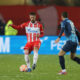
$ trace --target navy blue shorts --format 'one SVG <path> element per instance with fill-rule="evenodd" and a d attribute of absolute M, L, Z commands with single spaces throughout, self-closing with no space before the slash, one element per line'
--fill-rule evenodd
<path fill-rule="evenodd" d="M 77 43 L 75 42 L 69 41 L 68 40 L 62 48 L 63 51 L 68 52 L 70 51 L 71 53 L 75 53 L 77 48 Z"/>

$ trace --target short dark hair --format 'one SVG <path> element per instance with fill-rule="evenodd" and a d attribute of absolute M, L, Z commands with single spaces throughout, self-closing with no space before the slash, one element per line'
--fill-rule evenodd
<path fill-rule="evenodd" d="M 35 16 L 37 14 L 34 12 L 32 12 L 28 15 L 32 15 Z"/>
<path fill-rule="evenodd" d="M 64 18 L 68 18 L 68 13 L 67 12 L 63 12 L 62 15 Z"/>

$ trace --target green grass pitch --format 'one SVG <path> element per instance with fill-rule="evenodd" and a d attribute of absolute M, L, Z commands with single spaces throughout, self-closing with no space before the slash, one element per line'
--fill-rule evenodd
<path fill-rule="evenodd" d="M 61 69 L 59 65 L 58 56 L 56 55 L 39 55 L 38 63 L 37 64 L 37 68 L 33 71 L 29 73 L 27 72 L 20 72 L 19 69 L 20 65 L 25 64 L 24 57 L 24 55 L 0 55 L 0 80 L 80 80 L 80 65 L 79 65 L 71 60 L 69 56 L 70 55 L 66 55 L 65 57 L 66 61 L 66 66 L 68 74 L 66 75 L 59 75 L 57 74 Z M 32 63 L 33 55 L 30 55 L 31 65 Z M 79 56 L 80 58 L 80 55 L 78 55 Z"/>

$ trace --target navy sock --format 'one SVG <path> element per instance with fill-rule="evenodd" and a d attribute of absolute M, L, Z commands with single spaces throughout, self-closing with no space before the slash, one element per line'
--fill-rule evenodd
<path fill-rule="evenodd" d="M 73 59 L 73 60 L 77 62 L 79 65 L 80 63 L 80 58 L 76 57 Z"/>
<path fill-rule="evenodd" d="M 64 69 L 65 69 L 65 63 L 64 56 L 59 56 L 59 60 L 61 68 Z"/>

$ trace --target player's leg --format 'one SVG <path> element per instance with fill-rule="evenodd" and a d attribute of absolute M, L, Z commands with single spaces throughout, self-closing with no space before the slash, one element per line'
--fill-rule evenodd
<path fill-rule="evenodd" d="M 60 73 L 58 74 L 66 74 L 65 61 L 64 56 L 66 52 L 70 51 L 71 47 L 70 41 L 67 41 L 65 45 L 64 45 L 62 49 L 59 53 L 59 62 L 62 69 Z"/>
<path fill-rule="evenodd" d="M 75 53 L 70 53 L 70 57 L 71 59 L 79 64 L 80 64 L 80 58 L 76 57 Z"/>
<path fill-rule="evenodd" d="M 72 60 L 78 63 L 79 65 L 80 63 L 80 58 L 76 57 L 76 53 L 75 55 L 77 47 L 77 43 L 73 43 L 70 56 Z"/>
<path fill-rule="evenodd" d="M 34 42 L 34 51 L 33 62 L 32 69 L 34 70 L 36 66 L 38 58 L 38 51 L 40 47 L 41 43 L 40 41 L 38 42 Z"/>
<path fill-rule="evenodd" d="M 27 65 L 28 70 L 27 71 L 27 72 L 31 72 L 30 62 L 29 57 L 29 55 L 31 51 L 30 52 L 31 47 L 30 43 L 27 43 L 24 48 L 25 55 L 24 58 L 25 56 L 25 61 Z"/>
<path fill-rule="evenodd" d="M 30 66 L 29 54 L 29 50 L 27 49 L 23 50 L 25 51 L 25 61 L 26 63 L 28 68 L 32 68 Z"/>
<path fill-rule="evenodd" d="M 36 66 L 38 58 L 38 47 L 34 47 L 34 51 L 33 62 L 32 69 L 34 70 Z"/>
<path fill-rule="evenodd" d="M 62 50 L 59 52 L 59 62 L 62 70 L 60 70 L 62 71 L 58 73 L 60 74 L 65 74 L 66 72 L 65 65 L 65 61 L 64 56 L 66 52 Z"/>

